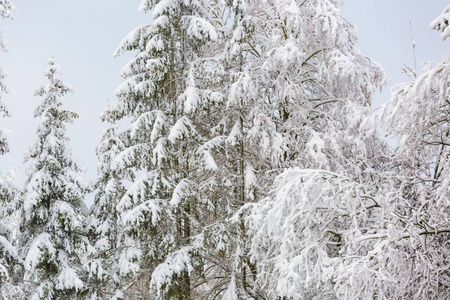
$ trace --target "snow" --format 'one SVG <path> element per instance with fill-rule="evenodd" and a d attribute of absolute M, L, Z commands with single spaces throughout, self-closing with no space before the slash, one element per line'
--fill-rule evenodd
<path fill-rule="evenodd" d="M 16 258 L 18 257 L 16 249 L 14 247 L 4 236 L 0 235 L 0 245 L 2 254 L 6 257 L 11 257 Z"/>
<path fill-rule="evenodd" d="M 197 89 L 194 87 L 187 87 L 184 93 L 185 98 L 184 105 L 184 111 L 187 115 L 191 113 L 197 109 L 197 105 L 200 100 L 200 98 Z"/>
<path fill-rule="evenodd" d="M 231 130 L 226 140 L 226 142 L 233 146 L 238 145 L 243 137 L 241 133 L 242 130 L 241 125 L 241 120 L 239 119 L 237 120 L 236 120 L 234 125 Z"/>
<path fill-rule="evenodd" d="M 0 0 L 0 16 L 3 18 L 7 18 L 12 19 L 14 18 L 12 12 L 12 11 L 16 9 L 16 8 L 13 3 L 8 0 Z"/>
<path fill-rule="evenodd" d="M 163 289 L 171 283 L 172 279 L 175 275 L 181 275 L 182 272 L 185 271 L 189 274 L 193 269 L 191 262 L 191 256 L 190 251 L 192 251 L 192 247 L 184 247 L 169 254 L 165 261 L 156 268 L 152 275 L 151 279 L 150 286 L 155 289 L 158 296 L 161 296 Z"/>
<path fill-rule="evenodd" d="M 170 202 L 171 206 L 175 207 L 179 206 L 182 201 L 190 196 L 191 192 L 191 189 L 194 188 L 195 183 L 191 181 L 186 179 L 182 179 L 176 186 L 172 194 L 172 198 Z"/>
<path fill-rule="evenodd" d="M 56 255 L 57 251 L 54 246 L 51 235 L 47 231 L 37 236 L 33 241 L 28 251 L 24 261 L 24 265 L 26 269 L 30 271 L 34 269 L 41 261 L 43 254 L 46 253 L 50 258 L 54 259 L 55 255 Z"/>
<path fill-rule="evenodd" d="M 218 167 L 214 158 L 208 150 L 204 149 L 203 148 L 202 155 L 203 153 L 204 164 L 205 170 L 214 171 L 215 171 L 219 168 Z"/>
<path fill-rule="evenodd" d="M 255 200 L 253 188 L 257 187 L 257 180 L 254 170 L 252 166 L 253 165 L 247 164 L 245 171 L 245 187 L 246 197 L 250 200 Z"/>
<path fill-rule="evenodd" d="M 56 285 L 56 289 L 62 290 L 74 288 L 76 291 L 81 290 L 84 286 L 83 282 L 79 277 L 75 269 L 65 267 L 62 271 L 58 276 Z"/>
<path fill-rule="evenodd" d="M 168 139 L 173 143 L 180 139 L 196 137 L 197 133 L 193 124 L 190 119 L 186 116 L 183 116 L 177 121 L 171 129 L 169 134 Z"/>
<path fill-rule="evenodd" d="M 233 274 L 232 273 L 231 280 L 231 281 L 225 293 L 224 294 L 222 299 L 225 300 L 238 300 L 240 299 L 237 291 L 235 275 Z"/>
<path fill-rule="evenodd" d="M 442 40 L 446 40 L 450 35 L 450 28 L 449 24 L 450 20 L 450 5 L 448 5 L 441 14 L 440 16 L 439 16 L 434 20 L 430 23 L 430 28 L 436 30 L 441 31 L 441 34 Z"/>
<path fill-rule="evenodd" d="M 211 23 L 204 19 L 199 17 L 193 16 L 189 16 L 183 18 L 182 22 L 187 23 L 187 35 L 199 39 L 209 38 L 212 41 L 218 41 L 218 34 L 215 29 L 215 28 Z"/>
<path fill-rule="evenodd" d="M 128 212 L 124 217 L 124 221 L 126 225 L 133 226 L 138 226 L 146 222 L 149 217 L 151 221 L 151 225 L 155 226 L 159 223 L 161 213 L 164 207 L 164 201 L 159 199 L 151 199 L 140 204 L 135 207 Z"/>

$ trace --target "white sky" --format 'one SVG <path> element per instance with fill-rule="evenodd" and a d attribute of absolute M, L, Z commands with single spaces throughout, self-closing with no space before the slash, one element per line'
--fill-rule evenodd
<path fill-rule="evenodd" d="M 23 163 L 23 157 L 30 144 L 34 141 L 37 122 L 32 116 L 40 98 L 33 97 L 34 90 L 45 83 L 43 72 L 48 57 L 54 56 L 57 64 L 61 66 L 63 81 L 74 86 L 75 94 L 66 96 L 64 101 L 67 108 L 79 114 L 80 118 L 68 126 L 74 158 L 87 168 L 85 179 L 92 180 L 96 177 L 97 162 L 95 154 L 95 148 L 104 127 L 98 116 L 109 103 L 115 102 L 114 90 L 122 82 L 120 71 L 122 67 L 132 56 L 128 54 L 118 58 L 112 58 L 113 52 L 126 34 L 139 25 L 150 22 L 151 16 L 138 13 L 137 8 L 139 1 L 119 0 L 82 0 L 72 1 L 50 0 L 13 0 L 18 9 L 15 13 L 15 21 L 0 20 L 0 29 L 9 46 L 9 53 L 0 53 L 0 67 L 8 76 L 6 83 L 10 92 L 2 100 L 6 103 L 13 115 L 10 119 L 0 119 L 0 126 L 11 130 L 9 137 L 11 153 L 0 157 L 0 171 L 4 173 L 15 166 L 18 172 L 18 187 L 23 185 L 25 167 Z M 439 33 L 429 29 L 429 24 L 449 4 L 447 0 L 348 0 L 342 12 L 349 22 L 357 26 L 359 39 L 358 46 L 362 53 L 381 64 L 388 75 L 393 77 L 391 85 L 408 79 L 400 72 L 403 65 L 413 66 L 413 60 L 409 21 L 411 21 L 416 45 L 416 58 L 419 70 L 421 61 L 437 61 L 448 52 L 449 41 L 442 42 Z M 389 87 L 381 94 L 376 96 L 375 107 L 389 99 Z"/>

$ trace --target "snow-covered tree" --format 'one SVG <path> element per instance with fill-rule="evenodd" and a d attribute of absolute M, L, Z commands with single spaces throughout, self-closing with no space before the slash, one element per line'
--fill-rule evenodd
<path fill-rule="evenodd" d="M 442 299 L 449 295 L 448 268 L 449 253 L 448 244 L 449 227 L 448 210 L 448 95 L 449 61 L 446 57 L 409 83 L 399 85 L 394 91 L 391 99 L 376 116 L 364 119 L 367 114 L 363 107 L 370 98 L 370 84 L 376 86 L 377 72 L 371 78 L 370 67 L 355 55 L 353 46 L 339 52 L 345 56 L 332 57 L 327 63 L 327 56 L 316 56 L 317 61 L 306 56 L 316 71 L 321 69 L 316 66 L 332 67 L 322 81 L 320 72 L 312 77 L 313 88 L 306 95 L 316 94 L 320 105 L 314 107 L 311 112 L 325 114 L 322 120 L 314 117 L 311 124 L 306 120 L 298 129 L 308 128 L 310 141 L 298 143 L 295 150 L 305 154 L 289 162 L 297 167 L 286 170 L 277 177 L 270 195 L 255 205 L 248 205 L 241 211 L 248 211 L 247 225 L 252 238 L 250 254 L 257 266 L 257 286 L 268 299 L 282 297 L 297 299 L 332 298 L 345 299 Z M 387 161 L 373 127 L 380 122 L 388 133 L 400 140 L 393 156 Z M 339 106 L 333 106 L 333 98 L 336 92 L 345 103 L 339 117 Z M 327 28 L 336 30 L 338 23 L 328 14 L 327 20 L 334 25 Z M 368 75 L 366 82 L 362 76 L 353 77 L 352 72 Z M 347 69 L 341 69 L 350 62 L 357 63 Z M 433 21 L 432 27 L 441 31 L 443 27 L 436 27 L 437 21 Z M 326 34 L 333 41 L 338 41 L 330 34 Z M 323 31 L 316 29 L 311 31 L 316 34 Z M 331 3 L 327 1 L 315 1 L 322 4 Z M 304 23 L 301 28 L 307 30 L 308 26 Z M 297 11 L 290 6 L 289 12 Z M 297 111 L 308 106 L 303 104 Z M 308 6 L 305 1 L 302 10 Z"/>
<path fill-rule="evenodd" d="M 15 212 L 15 197 L 18 191 L 13 184 L 13 176 L 3 177 L 0 169 L 0 297 L 5 299 L 17 297 L 20 290 L 15 286 L 10 284 L 13 270 L 18 266 L 20 261 L 15 248 L 12 244 L 13 240 L 13 234 L 11 228 L 2 222 L 6 218 Z M 7 93 L 7 89 L 4 83 L 5 76 L 0 67 L 0 118 L 9 117 L 10 113 L 5 105 L 2 101 L 3 96 Z M 0 17 L 11 19 L 13 18 L 12 12 L 15 8 L 13 4 L 7 0 L 0 0 Z M 6 134 L 4 129 L 0 127 L 0 155 L 6 154 L 9 150 Z M 0 51 L 7 51 L 5 39 L 3 40 L 0 31 Z"/>
<path fill-rule="evenodd" d="M 0 298 L 7 299 L 17 297 L 21 290 L 14 284 L 17 284 L 17 273 L 19 273 L 20 265 L 21 261 L 13 244 L 14 239 L 13 236 L 13 232 L 7 221 L 16 210 L 16 202 L 17 190 L 13 184 L 14 176 L 10 174 L 6 177 L 0 177 Z"/>
<path fill-rule="evenodd" d="M 383 280 L 390 280 L 387 270 L 392 262 L 380 253 L 387 250 L 390 240 L 396 241 L 397 237 L 394 232 L 378 229 L 383 220 L 383 213 L 387 208 L 380 205 L 376 185 L 362 184 L 344 175 L 318 169 L 293 168 L 285 171 L 275 179 L 273 191 L 253 208 L 249 217 L 249 228 L 253 234 L 251 253 L 258 266 L 258 281 L 267 299 L 274 299 L 278 297 L 291 299 L 371 299 L 379 297 L 383 300 Z"/>
<path fill-rule="evenodd" d="M 450 121 L 448 114 L 450 107 L 449 81 L 450 75 L 450 57 L 446 56 L 439 63 L 428 64 L 424 71 L 410 82 L 401 84 L 396 87 L 390 100 L 378 114 L 383 127 L 391 136 L 398 139 L 398 145 L 392 159 L 394 168 L 391 177 L 391 191 L 387 196 L 387 200 L 390 204 L 396 233 L 406 241 L 396 248 L 396 255 L 404 259 L 396 261 L 390 257 L 386 258 L 398 264 L 398 270 L 392 274 L 395 279 L 402 282 L 402 285 L 390 284 L 391 292 L 388 296 L 392 299 L 415 298 L 441 299 L 447 297 L 450 293 L 449 263 L 450 253 L 448 242 L 450 235 L 449 169 L 450 142 L 449 135 Z M 447 7 L 443 14 L 431 23 L 431 27 L 442 32 L 443 40 L 448 36 L 446 16 L 449 12 Z"/>
<path fill-rule="evenodd" d="M 6 107 L 1 100 L 4 95 L 5 95 L 7 91 L 4 81 L 5 75 L 0 68 L 0 118 L 9 116 L 9 113 Z M 0 0 L 0 16 L 3 18 L 7 18 L 12 19 L 13 17 L 12 12 L 15 8 L 11 2 L 7 0 Z M 9 151 L 9 148 L 7 143 L 5 134 L 4 130 L 0 127 L 0 155 L 5 153 Z M 6 43 L 3 39 L 0 31 L 0 50 L 6 50 Z"/>
<path fill-rule="evenodd" d="M 99 171 L 99 177 L 95 185 L 97 193 L 89 216 L 86 220 L 86 228 L 89 234 L 90 241 L 95 250 L 90 256 L 85 266 L 89 275 L 89 279 L 88 294 L 90 299 L 122 299 L 123 295 L 121 288 L 122 278 L 120 260 L 120 250 L 122 250 L 122 245 L 123 225 L 117 207 L 119 201 L 124 195 L 126 190 L 122 183 L 123 174 L 119 174 L 111 168 L 112 162 L 117 155 L 125 149 L 122 139 L 116 133 L 116 127 L 109 127 L 104 132 L 100 143 L 97 148 L 97 156 L 99 160 L 98 173 Z"/>
<path fill-rule="evenodd" d="M 42 101 L 35 111 L 35 117 L 39 118 L 39 125 L 37 131 L 37 139 L 26 154 L 25 159 L 29 164 L 24 192 L 22 215 L 22 222 L 20 226 L 19 251 L 24 264 L 26 280 L 35 282 L 34 287 L 31 291 L 30 299 L 52 299 L 73 298 L 86 288 L 82 274 L 82 261 L 90 247 L 82 225 L 82 209 L 86 183 L 79 175 L 80 167 L 72 158 L 66 134 L 66 123 L 71 122 L 77 118 L 77 114 L 64 109 L 60 98 L 72 90 L 56 76 L 59 70 L 53 59 L 49 59 L 47 68 L 44 73 L 48 83 L 36 91 L 36 95 L 42 97 Z"/>
<path fill-rule="evenodd" d="M 339 6 L 343 1 L 318 0 L 314 1 L 287 1 L 264 1 L 265 5 L 255 30 L 266 34 L 259 37 L 261 53 L 264 58 L 259 76 L 255 76 L 263 102 L 248 135 L 254 139 L 253 149 L 259 149 L 263 156 L 269 158 L 272 176 L 279 174 L 270 193 L 267 183 L 264 188 L 267 197 L 253 205 L 247 205 L 238 213 L 249 214 L 245 223 L 252 238 L 249 252 L 251 260 L 256 266 L 255 289 L 269 299 L 280 297 L 299 299 L 311 297 L 363 297 L 368 294 L 361 288 L 350 295 L 345 281 L 337 283 L 344 275 L 339 275 L 337 262 L 346 262 L 344 250 L 351 253 L 353 237 L 345 238 L 351 232 L 368 232 L 363 220 L 367 215 L 377 221 L 382 207 L 375 198 L 380 179 L 374 173 L 387 150 L 369 123 L 360 129 L 370 111 L 371 97 L 376 88 L 380 87 L 384 76 L 379 66 L 361 54 L 354 45 L 356 38 L 352 27 L 340 14 Z M 354 280 L 358 279 L 355 273 L 348 275 Z M 364 252 L 370 246 L 363 246 L 360 250 Z M 333 259 L 342 252 L 340 260 Z M 336 263 L 335 270 L 328 264 Z"/>
<path fill-rule="evenodd" d="M 2 97 L 6 94 L 7 90 L 5 85 L 4 85 L 3 81 L 5 77 L 4 72 L 3 74 L 0 68 L 0 116 L 1 118 L 10 116 L 10 114 L 7 108 L 3 102 L 2 101 Z M 4 154 L 8 152 L 9 152 L 9 148 L 6 137 L 5 130 L 2 128 L 0 128 L 0 155 Z"/>
<path fill-rule="evenodd" d="M 137 49 L 138 55 L 121 71 L 126 80 L 117 90 L 119 101 L 104 113 L 104 119 L 113 122 L 126 118 L 132 119 L 132 126 L 126 130 L 130 137 L 130 142 L 126 143 L 127 149 L 117 156 L 112 165 L 114 170 L 137 169 L 141 177 L 134 181 L 118 205 L 119 211 L 124 214 L 126 248 L 121 258 L 122 274 L 133 274 L 135 283 L 126 293 L 147 294 L 150 287 L 153 294 L 160 298 L 175 297 L 183 299 L 195 296 L 192 287 L 202 285 L 203 262 L 202 257 L 207 242 L 204 233 L 214 211 L 213 195 L 216 178 L 214 174 L 218 167 L 211 154 L 213 146 L 206 144 L 215 134 L 210 132 L 210 124 L 219 122 L 216 106 L 224 99 L 220 91 L 221 85 L 222 67 L 216 55 L 220 36 L 220 29 L 224 24 L 222 19 L 223 9 L 221 1 L 142 1 L 140 9 L 144 11 L 152 10 L 153 24 L 139 27 L 126 37 L 116 53 Z"/>

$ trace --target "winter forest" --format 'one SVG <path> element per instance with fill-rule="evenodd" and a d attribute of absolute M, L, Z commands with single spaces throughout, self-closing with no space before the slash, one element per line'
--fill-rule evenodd
<path fill-rule="evenodd" d="M 313 299 L 450 299 L 450 55 L 420 71 L 405 67 L 410 80 L 392 88 L 389 100 L 379 109 L 371 108 L 374 92 L 385 87 L 387 80 L 383 67 L 357 50 L 355 28 L 341 15 L 342 0 L 141 0 L 138 10 L 151 16 L 150 21 L 129 33 L 118 46 L 115 55 L 133 54 L 121 71 L 122 82 L 115 91 L 115 97 L 99 116 L 106 127 L 95 150 L 98 160 L 96 181 L 90 182 L 83 177 L 83 168 L 72 153 L 68 127 L 77 126 L 78 113 L 65 108 L 65 97 L 73 91 L 54 58 L 50 57 L 42 78 L 43 86 L 37 87 L 34 116 L 38 121 L 34 141 L 25 152 L 26 172 L 24 183 L 16 181 L 11 171 L 0 168 L 0 299 L 180 299 L 266 300 Z M 444 41 L 450 36 L 450 5 L 430 22 L 430 34 Z M 0 71 L 0 121 L 12 117 L 8 108 L 7 70 Z M 0 16 L 14 23 L 12 15 L 21 13 L 10 0 L 0 0 Z M 16 137 L 0 125 L 0 155 L 10 152 L 9 141 Z M 6 51 L 6 37 L 0 35 L 0 50 Z M 87 195 L 93 195 L 93 205 L 86 206 Z"/>

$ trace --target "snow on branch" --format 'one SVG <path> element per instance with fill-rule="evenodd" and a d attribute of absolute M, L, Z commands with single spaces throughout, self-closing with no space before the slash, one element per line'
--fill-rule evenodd
<path fill-rule="evenodd" d="M 370 194 L 373 189 L 369 186 L 361 185 L 344 176 L 321 170 L 312 170 L 295 168 L 284 172 L 276 178 L 273 192 L 270 197 L 255 205 L 246 221 L 253 237 L 250 253 L 252 258 L 261 268 L 258 276 L 261 284 L 266 286 L 271 298 L 284 297 L 299 299 L 308 298 L 315 294 L 322 295 L 333 294 L 333 288 L 341 295 L 352 293 L 347 299 L 354 299 L 371 295 L 367 285 L 348 287 L 347 282 L 363 282 L 377 285 L 387 277 L 384 270 L 376 265 L 367 265 L 368 269 L 365 273 L 360 270 L 367 258 L 364 254 L 366 251 L 381 252 L 389 241 L 382 238 L 387 236 L 382 228 L 381 236 L 377 230 L 380 220 L 377 211 L 380 207 L 374 195 Z M 363 239 L 374 234 L 377 238 Z M 345 276 L 346 280 L 340 281 L 341 276 Z M 346 265 L 355 269 L 346 269 Z M 379 281 L 373 279 L 378 277 Z"/>
<path fill-rule="evenodd" d="M 440 15 L 434 20 L 430 23 L 430 28 L 436 30 L 440 31 L 441 33 L 442 40 L 446 40 L 450 35 L 450 28 L 449 24 L 450 20 L 450 5 L 448 5 Z"/>

